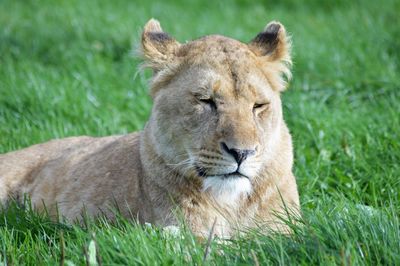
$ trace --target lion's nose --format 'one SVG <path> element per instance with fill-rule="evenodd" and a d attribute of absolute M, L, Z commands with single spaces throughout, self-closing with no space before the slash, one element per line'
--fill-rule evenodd
<path fill-rule="evenodd" d="M 238 164 L 239 165 L 248 157 L 254 155 L 256 152 L 256 150 L 242 149 L 233 148 L 229 148 L 225 142 L 221 142 L 221 146 L 224 151 L 233 156 Z"/>

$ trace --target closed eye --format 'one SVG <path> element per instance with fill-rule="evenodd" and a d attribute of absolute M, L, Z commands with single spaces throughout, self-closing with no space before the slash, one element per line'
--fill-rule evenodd
<path fill-rule="evenodd" d="M 253 111 L 257 114 L 260 113 L 265 110 L 269 107 L 269 102 L 265 102 L 267 103 L 255 103 L 253 107 Z"/>
<path fill-rule="evenodd" d="M 197 100 L 203 104 L 210 106 L 212 109 L 216 110 L 217 108 L 216 103 L 210 98 L 197 98 Z"/>
<path fill-rule="evenodd" d="M 258 103 L 254 104 L 253 109 L 255 109 L 263 107 L 263 106 L 267 104 L 256 104 Z"/>

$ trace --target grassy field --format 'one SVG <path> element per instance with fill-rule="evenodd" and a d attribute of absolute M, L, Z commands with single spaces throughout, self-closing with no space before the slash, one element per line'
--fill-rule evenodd
<path fill-rule="evenodd" d="M 178 237 L 166 235 L 156 228 L 143 227 L 121 218 L 115 225 L 105 221 L 91 222 L 82 227 L 50 222 L 45 216 L 14 206 L 0 213 L 0 264 L 50 264 L 83 265 L 98 262 L 104 265 L 142 264 L 147 265 L 214 264 L 218 265 L 269 264 L 336 264 L 400 265 L 400 28 L 399 24 L 400 2 L 395 0 L 375 1 L 295 1 L 197 1 L 193 0 L 153 3 L 149 1 L 41 0 L 0 0 L 0 153 L 9 151 L 51 139 L 75 135 L 99 136 L 131 132 L 142 128 L 149 114 L 151 103 L 147 90 L 148 73 L 135 75 L 139 61 L 131 56 L 131 46 L 138 42 L 141 28 L 150 17 L 158 18 L 165 29 L 179 40 L 184 41 L 208 34 L 219 33 L 245 41 L 252 39 L 271 19 L 280 20 L 292 35 L 294 46 L 294 79 L 283 96 L 285 117 L 293 136 L 295 148 L 295 172 L 298 182 L 304 219 L 292 237 L 271 235 L 267 236 L 253 232 L 226 245 L 212 242 L 210 255 L 204 260 L 205 244 L 197 242 L 187 231 Z"/>

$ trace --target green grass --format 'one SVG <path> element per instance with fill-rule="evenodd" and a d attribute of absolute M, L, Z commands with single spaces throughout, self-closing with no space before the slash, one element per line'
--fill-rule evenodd
<path fill-rule="evenodd" d="M 280 20 L 292 34 L 294 46 L 294 79 L 283 96 L 285 117 L 293 136 L 295 148 L 295 172 L 298 182 L 304 218 L 291 237 L 271 235 L 267 236 L 254 232 L 225 244 L 212 242 L 209 258 L 203 263 L 205 244 L 197 241 L 186 231 L 179 237 L 166 235 L 156 228 L 143 227 L 121 218 L 114 225 L 104 221 L 90 222 L 85 226 L 73 226 L 51 222 L 44 216 L 13 206 L 0 214 L 0 263 L 35 265 L 65 263 L 85 264 L 87 256 L 96 254 L 104 265 L 115 264 L 167 265 L 172 264 L 220 264 L 231 265 L 254 264 L 389 264 L 400 264 L 400 28 L 397 22 L 400 11 L 400 2 L 395 0 L 375 1 L 290 1 L 236 1 L 204 2 L 195 0 L 152 3 L 148 1 L 85 1 L 71 0 L 67 1 L 1 0 L 0 5 L 0 153 L 9 151 L 51 139 L 75 135 L 91 135 L 98 136 L 131 132 L 142 128 L 149 114 L 152 102 L 147 94 L 148 73 L 135 76 L 138 60 L 131 57 L 131 45 L 137 43 L 141 28 L 150 17 L 157 17 L 167 31 L 182 42 L 207 34 L 219 33 L 245 41 L 252 39 L 271 19 Z"/>

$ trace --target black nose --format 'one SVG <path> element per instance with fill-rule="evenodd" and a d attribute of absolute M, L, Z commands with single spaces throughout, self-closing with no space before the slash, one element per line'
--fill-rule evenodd
<path fill-rule="evenodd" d="M 223 142 L 221 142 L 222 149 L 233 156 L 238 164 L 239 166 L 247 157 L 255 154 L 255 150 L 238 149 L 234 148 L 230 148 Z"/>

